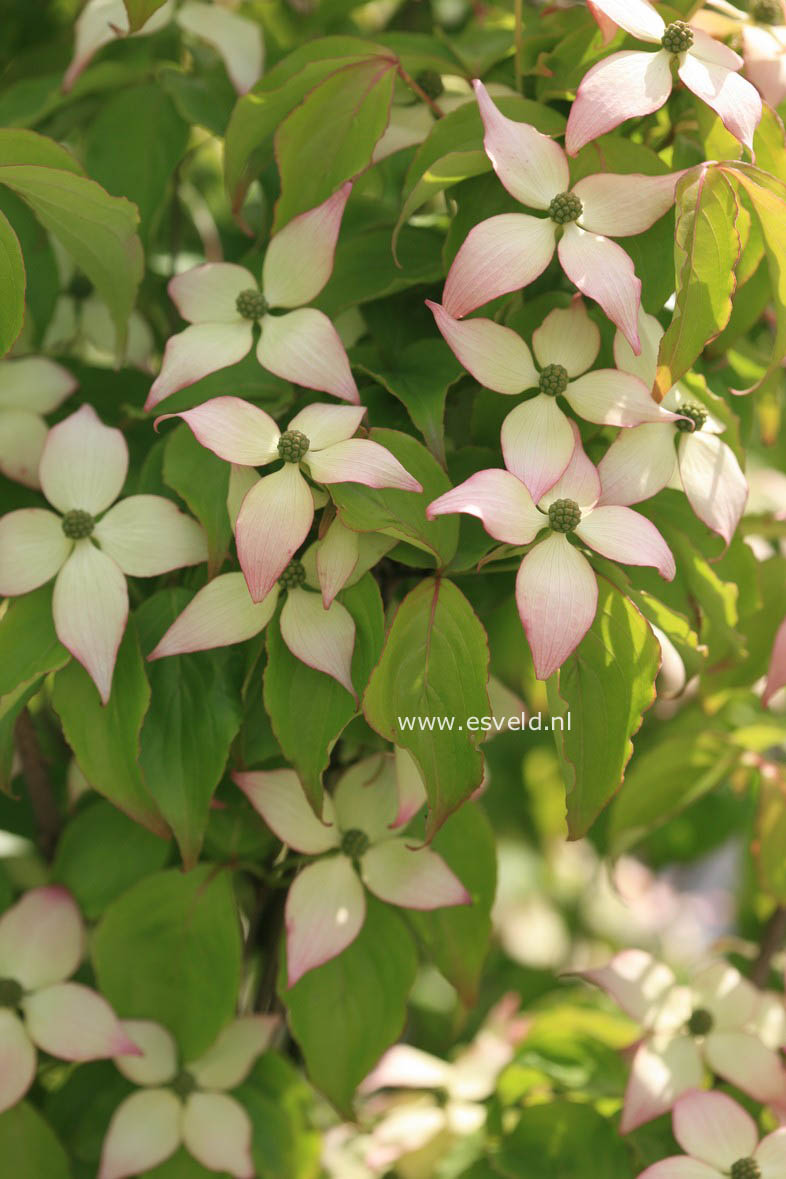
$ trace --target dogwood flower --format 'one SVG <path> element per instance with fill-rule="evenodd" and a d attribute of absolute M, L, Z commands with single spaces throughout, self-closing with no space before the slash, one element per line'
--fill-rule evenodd
<path fill-rule="evenodd" d="M 587 314 L 583 301 L 578 296 L 568 309 L 553 309 L 532 336 L 535 363 L 527 345 L 514 330 L 486 319 L 455 320 L 440 305 L 427 301 L 444 338 L 464 367 L 484 386 L 502 394 L 516 395 L 535 387 L 537 395 L 516 407 L 505 419 L 500 437 L 506 465 L 523 480 L 536 502 L 564 472 L 573 453 L 575 441 L 571 423 L 556 400 L 562 396 L 578 415 L 594 423 L 630 427 L 646 422 L 676 421 L 678 416 L 665 410 L 653 400 L 648 387 L 637 376 L 613 368 L 588 372 L 597 359 L 601 343 L 599 330 Z"/>
<path fill-rule="evenodd" d="M 429 519 L 445 514 L 463 512 L 479 518 L 488 534 L 503 543 L 518 546 L 531 544 L 542 532 L 548 531 L 522 560 L 516 580 L 516 598 L 519 614 L 531 648 L 537 677 L 545 681 L 577 647 L 593 622 L 597 606 L 597 581 L 588 561 L 571 542 L 571 534 L 606 558 L 627 564 L 654 566 L 667 581 L 675 576 L 674 558 L 660 533 L 651 522 L 624 506 L 598 505 L 601 488 L 598 473 L 585 454 L 574 423 L 575 450 L 563 475 L 536 505 L 519 470 L 482 470 L 432 502 L 426 510 Z"/>
<path fill-rule="evenodd" d="M 128 464 L 128 447 L 120 430 L 104 426 L 88 404 L 50 430 L 38 469 L 43 494 L 58 514 L 41 508 L 20 509 L 0 518 L 0 596 L 17 596 L 30 592 L 54 578 L 53 617 L 58 638 L 89 673 L 104 703 L 109 699 L 116 656 L 129 613 L 125 575 L 147 577 L 206 560 L 207 548 L 203 529 L 166 498 L 150 495 L 130 496 L 113 506 L 125 481 Z"/>
<path fill-rule="evenodd" d="M 233 396 L 214 398 L 196 408 L 158 418 L 180 417 L 188 424 L 198 441 L 221 458 L 238 466 L 257 467 L 283 458 L 282 468 L 254 483 L 243 500 L 235 525 L 238 556 L 253 602 L 258 603 L 266 597 L 309 532 L 314 516 L 314 503 L 310 488 L 301 470 L 303 465 L 316 483 L 357 482 L 372 487 L 389 487 L 420 492 L 422 487 L 385 448 L 371 440 L 354 438 L 366 408 L 312 404 L 298 413 L 282 434 L 273 419 L 260 408 Z"/>
<path fill-rule="evenodd" d="M 0 361 L 0 471 L 7 477 L 34 489 L 39 487 L 38 468 L 47 433 L 47 426 L 43 416 L 57 408 L 77 388 L 77 381 L 66 369 L 45 357 L 29 357 Z"/>
<path fill-rule="evenodd" d="M 689 985 L 679 985 L 671 969 L 644 951 L 632 949 L 619 952 L 607 966 L 583 972 L 583 976 L 603 989 L 642 1027 L 643 1036 L 633 1057 L 620 1128 L 624 1134 L 667 1111 L 687 1091 L 701 1087 L 706 1067 L 760 1102 L 783 1101 L 786 1078 L 777 1050 L 783 1041 L 783 1019 L 770 1019 L 771 997 L 761 993 L 733 967 L 721 960 L 702 969 Z"/>
<path fill-rule="evenodd" d="M 133 36 L 152 35 L 167 26 L 173 19 L 184 32 L 191 34 L 211 45 L 222 58 L 229 77 L 237 92 L 242 94 L 249 90 L 261 76 L 264 58 L 264 47 L 261 28 L 257 23 L 236 14 L 228 3 L 203 3 L 198 0 L 187 0 L 177 8 L 173 0 L 169 0 L 156 10 Z M 63 90 L 69 91 L 98 50 L 116 39 L 129 35 L 129 17 L 123 0 L 88 0 L 76 20 L 74 54 L 63 81 Z"/>
<path fill-rule="evenodd" d="M 255 323 L 261 330 L 255 353 L 261 366 L 281 378 L 358 404 L 359 396 L 342 342 L 325 313 L 305 306 L 319 294 L 332 273 L 335 247 L 344 209 L 353 185 L 346 183 L 323 204 L 294 218 L 271 239 L 263 261 L 261 291 L 251 271 L 232 263 L 205 263 L 171 279 L 168 293 L 190 326 L 168 340 L 160 373 L 151 388 L 144 408 L 150 409 L 174 392 L 190 385 L 208 374 L 240 361 L 252 349 Z M 272 315 L 272 309 L 288 309 L 285 315 Z"/>
<path fill-rule="evenodd" d="M 159 1024 L 142 1020 L 126 1020 L 122 1025 L 143 1051 L 137 1058 L 116 1054 L 115 1063 L 121 1073 L 141 1088 L 125 1099 L 113 1114 L 103 1145 L 98 1179 L 127 1179 L 147 1172 L 170 1157 L 182 1145 L 203 1166 L 212 1171 L 227 1172 L 238 1179 L 253 1179 L 257 1173 L 251 1156 L 252 1123 L 244 1107 L 227 1093 L 242 1083 L 259 1055 L 267 1048 L 276 1022 L 274 1017 L 248 1015 L 235 1020 L 223 1029 L 211 1047 L 198 1059 L 179 1066 L 177 1045 L 171 1034 Z"/>
<path fill-rule="evenodd" d="M 382 901 L 406 908 L 425 910 L 473 903 L 470 895 L 442 858 L 428 846 L 413 850 L 405 837 L 393 834 L 399 806 L 396 783 L 391 757 L 376 754 L 355 764 L 343 774 L 332 797 L 325 796 L 322 822 L 317 818 L 309 805 L 296 774 L 291 769 L 234 773 L 233 779 L 278 838 L 298 852 L 322 857 L 301 870 L 291 887 L 286 901 L 287 961 L 288 986 L 293 986 L 305 973 L 337 956 L 354 941 L 363 925 L 366 911 L 364 886 Z"/>
<path fill-rule="evenodd" d="M 669 1157 L 649 1166 L 638 1179 L 780 1179 L 786 1172 L 786 1128 L 777 1129 L 761 1140 L 754 1120 L 738 1103 L 722 1092 L 697 1092 L 688 1093 L 676 1102 L 672 1116 L 673 1134 L 686 1155 Z"/>
<path fill-rule="evenodd" d="M 648 424 L 621 433 L 606 453 L 598 467 L 603 489 L 600 503 L 633 504 L 651 497 L 677 477 L 697 517 L 729 543 L 744 509 L 748 492 L 745 477 L 732 451 L 719 437 L 725 427 L 679 382 L 666 395 L 662 404 L 684 416 L 683 420 Z M 617 334 L 614 348 L 617 367 L 638 376 L 650 387 L 654 385 L 659 347 L 664 331 L 656 318 L 642 311 L 638 322 L 643 351 L 638 357 L 633 355 L 624 338 Z"/>
<path fill-rule="evenodd" d="M 355 621 L 344 605 L 335 599 L 326 609 L 319 594 L 303 588 L 308 580 L 304 564 L 297 559 L 290 562 L 268 594 L 258 604 L 253 601 L 242 573 L 232 572 L 216 577 L 200 590 L 168 629 L 147 659 L 152 660 L 171 655 L 226 646 L 252 638 L 265 628 L 275 613 L 281 589 L 285 590 L 286 596 L 279 621 L 282 638 L 293 655 L 307 665 L 333 678 L 357 698 L 351 675 L 351 664 L 355 641 Z"/>
<path fill-rule="evenodd" d="M 780 625 L 776 634 L 770 659 L 765 689 L 761 702 L 766 706 L 772 698 L 786 683 L 786 617 Z"/>
<path fill-rule="evenodd" d="M 725 0 L 706 0 L 711 7 L 700 11 L 692 18 L 695 24 L 717 38 L 739 37 L 746 76 L 759 91 L 766 102 L 776 108 L 786 96 L 786 0 L 753 0 L 749 11 L 743 11 Z"/>
<path fill-rule="evenodd" d="M 626 50 L 608 56 L 591 68 L 580 83 L 568 120 L 565 143 L 568 154 L 573 156 L 588 142 L 612 130 L 625 120 L 650 114 L 663 106 L 670 96 L 673 86 L 672 65 L 685 86 L 717 113 L 730 133 L 752 150 L 753 135 L 762 115 L 762 101 L 755 88 L 737 73 L 743 65 L 743 58 L 695 25 L 677 19 L 668 25 L 648 0 L 593 0 L 593 6 L 634 37 L 659 46 L 656 53 Z"/>
<path fill-rule="evenodd" d="M 69 892 L 57 885 L 31 889 L 0 918 L 0 1113 L 16 1104 L 29 1089 L 35 1077 L 38 1048 L 58 1058 L 71 1061 L 86 1061 L 112 1057 L 120 1052 L 132 1054 L 139 1051 L 104 998 L 89 987 L 67 981 L 76 970 L 84 955 L 85 933 L 80 913 Z"/>
<path fill-rule="evenodd" d="M 570 189 L 569 164 L 562 147 L 527 124 L 514 122 L 501 114 L 480 81 L 473 82 L 485 131 L 484 148 L 502 184 L 518 202 L 549 214 L 546 218 L 516 213 L 498 214 L 473 227 L 454 259 L 444 286 L 443 305 L 448 314 L 457 320 L 496 297 L 529 285 L 546 269 L 556 249 L 563 271 L 581 292 L 597 302 L 638 351 L 637 316 L 642 288 L 629 255 L 609 238 L 631 236 L 647 230 L 672 206 L 681 172 L 655 176 L 604 173 L 586 176 Z"/>

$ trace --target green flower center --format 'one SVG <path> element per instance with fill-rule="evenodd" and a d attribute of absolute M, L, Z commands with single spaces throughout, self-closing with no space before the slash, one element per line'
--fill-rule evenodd
<path fill-rule="evenodd" d="M 440 74 L 433 70 L 424 70 L 416 75 L 415 82 L 420 88 L 430 99 L 435 100 L 441 96 L 444 91 L 444 86 Z"/>
<path fill-rule="evenodd" d="M 289 563 L 278 579 L 278 583 L 282 588 L 287 589 L 300 587 L 305 583 L 306 573 L 303 563 L 299 560 L 295 559 Z"/>
<path fill-rule="evenodd" d="M 194 1077 L 186 1070 L 181 1070 L 171 1083 L 170 1087 L 179 1096 L 184 1099 L 186 1098 L 198 1088 L 197 1083 Z"/>
<path fill-rule="evenodd" d="M 263 294 L 258 289 L 248 289 L 241 292 L 236 298 L 236 308 L 239 314 L 244 318 L 255 321 L 259 320 L 268 309 L 268 304 Z"/>
<path fill-rule="evenodd" d="M 713 1015 L 707 1010 L 703 1008 L 699 1008 L 694 1010 L 688 1022 L 688 1030 L 692 1036 L 705 1036 L 712 1030 L 715 1021 Z"/>
<path fill-rule="evenodd" d="M 549 524 L 552 530 L 559 533 L 568 533 L 574 531 L 581 519 L 581 512 L 577 503 L 570 499 L 559 499 L 550 505 L 548 511 Z"/>
<path fill-rule="evenodd" d="M 368 850 L 370 843 L 368 836 L 361 829 L 350 829 L 343 834 L 341 844 L 341 852 L 346 856 L 352 859 L 358 859 Z"/>
<path fill-rule="evenodd" d="M 64 514 L 61 521 L 62 530 L 68 538 L 76 540 L 88 537 L 92 534 L 95 526 L 95 520 L 90 514 L 83 510 L 73 509 Z"/>
<path fill-rule="evenodd" d="M 784 20 L 782 8 L 778 0 L 754 0 L 750 10 L 752 18 L 756 22 L 761 24 L 772 25 L 782 24 Z"/>
<path fill-rule="evenodd" d="M 737 1160 L 733 1163 L 730 1170 L 731 1179 L 761 1179 L 761 1169 L 759 1164 L 754 1158 L 748 1157 Z"/>
<path fill-rule="evenodd" d="M 16 980 L 8 978 L 0 979 L 0 1008 L 16 1008 L 23 997 L 24 992 L 22 987 Z"/>
<path fill-rule="evenodd" d="M 297 430 L 287 430 L 280 436 L 277 446 L 279 455 L 285 462 L 296 463 L 300 461 L 309 449 L 310 441 L 303 433 Z"/>
<path fill-rule="evenodd" d="M 550 364 L 541 371 L 539 379 L 539 391 L 553 397 L 565 392 L 569 382 L 569 376 L 567 370 L 560 364 Z"/>
<path fill-rule="evenodd" d="M 577 220 L 583 212 L 583 206 L 581 201 L 573 192 L 564 192 L 557 195 L 551 200 L 548 211 L 551 219 L 558 224 L 563 225 Z"/>
<path fill-rule="evenodd" d="M 707 420 L 708 415 L 706 409 L 699 405 L 692 403 L 679 408 L 679 412 L 684 415 L 684 418 L 676 422 L 677 429 L 682 432 L 691 433 L 701 430 Z"/>
<path fill-rule="evenodd" d="M 686 51 L 691 48 L 694 42 L 694 32 L 687 23 L 679 20 L 668 25 L 663 34 L 661 40 L 662 47 L 668 52 L 675 55 Z"/>

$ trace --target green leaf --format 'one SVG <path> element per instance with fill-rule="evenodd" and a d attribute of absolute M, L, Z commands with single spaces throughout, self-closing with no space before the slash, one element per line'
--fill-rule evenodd
<path fill-rule="evenodd" d="M 322 807 L 322 776 L 329 763 L 332 749 L 341 733 L 357 711 L 355 703 L 347 690 L 330 677 L 309 667 L 294 657 L 282 639 L 277 618 L 267 628 L 267 663 L 264 674 L 264 703 L 281 750 L 296 770 L 312 807 L 320 815 Z M 354 586 L 342 592 L 340 599 L 355 619 L 356 637 L 352 668 L 353 682 L 360 696 L 381 650 L 384 632 L 383 610 L 378 588 L 368 573 Z M 307 714 L 308 725 L 302 724 Z"/>
<path fill-rule="evenodd" d="M 43 226 L 53 234 L 91 281 L 110 310 L 117 332 L 117 351 L 123 352 L 128 318 L 133 307 L 143 270 L 143 255 L 140 241 L 136 233 L 139 217 L 137 210 L 128 200 L 111 196 L 93 181 L 68 171 L 31 165 L 0 166 L 0 183 L 6 184 L 27 203 Z"/>
<path fill-rule="evenodd" d="M 736 286 L 735 270 L 740 256 L 740 239 L 736 227 L 738 208 L 733 189 L 721 170 L 708 166 L 691 172 L 679 182 L 677 192 L 677 214 L 675 244 L 676 301 L 671 323 L 661 343 L 655 389 L 660 399 L 687 372 L 708 342 L 716 337 L 728 324 L 732 310 L 732 299 Z"/>
<path fill-rule="evenodd" d="M 240 209 L 251 181 L 260 173 L 265 161 L 265 150 L 280 123 L 308 93 L 334 72 L 351 64 L 367 62 L 385 52 L 377 44 L 352 37 L 326 37 L 302 46 L 283 60 L 238 101 L 227 128 L 224 156 L 226 186 L 234 213 Z"/>
<path fill-rule="evenodd" d="M 353 1117 L 352 1103 L 355 1090 L 387 1047 L 397 1039 L 403 1029 L 407 998 L 416 973 L 417 960 L 412 939 L 399 915 L 368 895 L 366 921 L 354 942 L 337 957 L 303 976 L 291 989 L 287 989 L 284 963 L 279 977 L 279 993 L 288 1010 L 290 1028 L 303 1053 L 310 1079 L 346 1117 Z"/>
<path fill-rule="evenodd" d="M 425 510 L 429 503 L 450 488 L 450 481 L 436 460 L 417 440 L 401 432 L 385 429 L 375 429 L 370 432 L 371 438 L 387 448 L 423 486 L 423 494 L 384 488 L 376 489 L 352 483 L 331 485 L 330 491 L 343 523 L 353 530 L 363 532 L 381 532 L 432 554 L 441 567 L 447 565 L 456 551 L 458 540 L 459 524 L 456 516 L 443 516 L 432 522 L 426 519 Z"/>
<path fill-rule="evenodd" d="M 85 158 L 88 173 L 112 195 L 126 197 L 138 206 L 140 217 L 140 234 L 147 241 L 155 217 L 160 216 L 170 179 L 188 144 L 189 129 L 160 85 L 151 82 L 117 91 L 103 103 L 87 131 L 85 147 Z"/>
<path fill-rule="evenodd" d="M 142 729 L 139 763 L 147 786 L 176 837 L 185 867 L 192 867 L 199 856 L 213 795 L 224 773 L 232 743 L 239 728 L 241 717 L 239 694 L 229 676 L 229 652 L 222 650 L 163 658 L 147 664 L 152 693 L 151 704 Z M 150 651 L 188 601 L 185 591 L 164 591 L 147 600 L 137 613 L 144 649 Z"/>
<path fill-rule="evenodd" d="M 63 666 L 70 658 L 70 654 L 57 638 L 52 617 L 52 585 L 49 584 L 21 597 L 9 601 L 4 612 L 0 617 L 0 716 L 3 711 L 3 698 L 21 686 L 30 684 L 52 671 Z"/>
<path fill-rule="evenodd" d="M 110 903 L 144 876 L 163 868 L 170 854 L 170 845 L 128 818 L 108 803 L 97 801 L 87 806 L 68 822 L 58 841 L 57 852 L 52 868 L 52 879 L 65 885 L 73 893 L 86 917 L 91 920 L 97 919 Z"/>
<path fill-rule="evenodd" d="M 21 332 L 24 318 L 26 279 L 24 261 L 19 241 L 13 229 L 4 215 L 0 211 L 0 289 L 3 293 L 0 303 L 0 357 L 4 356 L 10 349 Z"/>
<path fill-rule="evenodd" d="M 652 830 L 660 826 L 720 784 L 731 772 L 739 759 L 741 751 L 730 747 L 722 734 L 703 732 L 657 741 L 656 745 L 634 759 L 620 791 L 610 810 L 609 837 L 613 855 L 619 855 L 637 843 Z"/>
<path fill-rule="evenodd" d="M 0 168 L 15 165 L 31 165 L 62 170 L 72 173 L 78 176 L 84 176 L 84 170 L 74 155 L 50 138 L 29 130 L 0 128 Z"/>
<path fill-rule="evenodd" d="M 405 227 L 400 236 L 395 260 L 391 248 L 390 228 L 386 226 L 342 232 L 336 250 L 332 275 L 327 285 L 314 302 L 315 306 L 333 316 L 350 307 L 402 291 L 417 285 L 439 281 L 445 274 L 442 258 L 443 235 L 429 229 Z"/>
<path fill-rule="evenodd" d="M 444 420 L 445 401 L 449 390 L 464 374 L 464 370 L 445 342 L 430 339 L 415 342 L 401 353 L 396 369 L 377 371 L 362 366 L 373 378 L 404 404 L 412 420 L 423 436 L 430 451 L 441 464 L 445 465 Z"/>
<path fill-rule="evenodd" d="M 555 1101 L 524 1108 L 514 1131 L 503 1139 L 500 1147 L 493 1157 L 494 1165 L 506 1179 L 520 1179 L 524 1175 L 529 1179 L 586 1179 L 590 1159 L 593 1179 L 632 1179 L 633 1171 L 624 1142 L 615 1126 L 588 1104 L 564 1101 Z"/>
<path fill-rule="evenodd" d="M 150 702 L 150 690 L 134 624 L 130 621 L 118 652 L 110 698 L 104 708 L 92 679 L 77 661 L 73 660 L 56 675 L 52 693 L 52 702 L 62 724 L 65 737 L 90 784 L 121 810 L 159 836 L 168 837 L 169 829 L 144 779 L 138 762 L 141 730 Z"/>
<path fill-rule="evenodd" d="M 70 1179 L 71 1171 L 66 1153 L 48 1124 L 32 1106 L 23 1101 L 0 1115 L 0 1156 L 7 1174 L 15 1179 Z"/>
<path fill-rule="evenodd" d="M 374 148 L 387 127 L 396 73 L 396 59 L 377 57 L 339 70 L 315 88 L 294 111 L 283 120 L 275 133 L 275 152 L 281 178 L 281 195 L 277 204 L 273 230 L 277 232 L 295 216 L 322 203 L 346 181 L 354 177 L 371 163 Z"/>
<path fill-rule="evenodd" d="M 182 424 L 167 436 L 164 453 L 163 477 L 165 481 L 184 501 L 192 513 L 204 527 L 208 537 L 208 576 L 212 577 L 218 572 L 227 553 L 231 537 L 231 528 L 226 504 L 229 481 L 229 466 L 197 442 L 189 428 Z"/>
<path fill-rule="evenodd" d="M 129 21 L 129 31 L 133 33 L 141 29 L 153 14 L 163 6 L 166 0 L 123 0 Z"/>
<path fill-rule="evenodd" d="M 241 971 L 242 941 L 230 874 L 211 865 L 202 865 L 186 874 L 174 869 L 146 876 L 108 907 L 93 939 L 93 958 L 101 992 L 124 1017 L 159 1021 L 173 1033 L 186 1061 L 198 1057 L 212 1044 L 220 1030 L 235 1014 Z"/>
<path fill-rule="evenodd" d="M 491 825 L 480 807 L 468 803 L 452 815 L 435 835 L 432 845 L 456 874 L 472 896 L 472 904 L 427 911 L 407 911 L 407 917 L 440 971 L 457 990 L 464 1004 L 470 1009 L 475 1003 L 482 970 L 486 958 L 491 930 L 490 912 L 495 896 L 497 876 L 496 845 Z"/>
<path fill-rule="evenodd" d="M 368 723 L 383 737 L 406 749 L 414 756 L 424 780 L 429 806 L 427 833 L 430 838 L 447 818 L 481 783 L 484 760 L 478 746 L 481 734 L 467 730 L 467 717 L 490 715 L 486 688 L 489 656 L 486 634 L 467 600 L 451 581 L 426 579 L 407 595 L 396 613 L 380 659 L 370 679 L 362 706 Z M 432 718 L 455 718 L 452 731 L 435 726 L 435 730 L 402 727 L 401 718 Z"/>
<path fill-rule="evenodd" d="M 759 809 L 755 850 L 759 878 L 762 888 L 781 905 L 786 904 L 786 799 L 784 795 L 784 783 L 782 777 L 772 780 L 762 778 L 759 801 Z"/>
<path fill-rule="evenodd" d="M 559 688 L 549 692 L 553 717 L 563 716 L 564 730 L 553 724 L 555 739 L 566 785 L 568 829 L 571 839 L 583 836 L 619 788 L 633 749 L 631 738 L 641 726 L 642 716 L 655 700 L 655 680 L 660 664 L 660 645 L 646 622 L 629 600 L 603 578 L 598 578 L 599 599 L 595 620 L 574 654 L 566 661 L 559 674 Z"/>

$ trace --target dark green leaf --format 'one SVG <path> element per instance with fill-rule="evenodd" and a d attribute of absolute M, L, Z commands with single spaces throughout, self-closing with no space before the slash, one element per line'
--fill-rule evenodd
<path fill-rule="evenodd" d="M 167 436 L 164 454 L 163 476 L 165 481 L 184 501 L 206 530 L 209 550 L 208 575 L 213 576 L 217 573 L 226 555 L 231 537 L 231 530 L 226 503 L 229 481 L 229 466 L 197 442 L 189 427 L 182 425 Z"/>
<path fill-rule="evenodd" d="M 3 293 L 0 302 L 0 358 L 7 353 L 21 332 L 24 316 L 26 278 L 24 262 L 18 238 L 5 216 L 0 211 L 0 289 Z"/>
<path fill-rule="evenodd" d="M 0 1114 L 0 1156 L 7 1174 L 15 1179 L 70 1179 L 70 1167 L 65 1151 L 47 1123 L 31 1105 L 24 1102 Z"/>
<path fill-rule="evenodd" d="M 524 1108 L 514 1132 L 504 1138 L 498 1152 L 494 1156 L 494 1164 L 506 1179 L 520 1179 L 524 1175 L 529 1179 L 586 1179 L 590 1159 L 593 1179 L 632 1179 L 633 1172 L 623 1140 L 614 1125 L 589 1105 L 564 1101 L 556 1101 Z"/>
<path fill-rule="evenodd" d="M 52 588 L 51 583 L 10 602 L 0 620 L 0 715 L 2 711 L 2 699 L 20 686 L 28 684 L 51 671 L 63 666 L 70 657 L 69 652 L 60 643 L 55 632 L 52 617 Z"/>

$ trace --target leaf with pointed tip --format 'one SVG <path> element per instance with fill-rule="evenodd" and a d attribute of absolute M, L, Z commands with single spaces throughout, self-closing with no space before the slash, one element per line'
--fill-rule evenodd
<path fill-rule="evenodd" d="M 19 241 L 12 227 L 2 212 L 0 212 L 0 289 L 4 293 L 0 305 L 0 357 L 5 356 L 21 333 L 24 317 L 26 280 L 25 266 Z"/>

